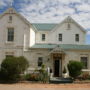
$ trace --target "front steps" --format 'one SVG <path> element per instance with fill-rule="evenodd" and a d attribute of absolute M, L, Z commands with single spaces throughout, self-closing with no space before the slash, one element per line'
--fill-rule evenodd
<path fill-rule="evenodd" d="M 69 78 L 57 77 L 53 77 L 51 78 L 50 79 L 50 83 L 58 84 L 63 83 L 73 83 L 73 79 Z"/>

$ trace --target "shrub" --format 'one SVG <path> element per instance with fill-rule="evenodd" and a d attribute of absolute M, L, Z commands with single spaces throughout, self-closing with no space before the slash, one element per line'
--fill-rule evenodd
<path fill-rule="evenodd" d="M 83 64 L 81 62 L 77 61 L 69 61 L 68 67 L 69 73 L 70 76 L 74 78 L 78 77 L 81 73 L 82 67 L 83 69 Z"/>
<path fill-rule="evenodd" d="M 49 80 L 48 72 L 45 70 L 45 65 L 42 65 L 40 70 L 39 71 L 39 80 L 44 83 L 48 82 Z"/>
<path fill-rule="evenodd" d="M 88 80 L 89 78 L 89 73 L 88 72 L 84 72 L 83 74 L 82 72 L 82 79 L 84 80 Z"/>
<path fill-rule="evenodd" d="M 32 73 L 31 74 L 27 74 L 25 75 L 25 79 L 31 81 L 39 81 L 45 83 L 49 81 L 49 77 L 47 71 L 45 69 L 45 65 L 42 65 L 40 70 L 37 70 L 37 69 Z"/>
<path fill-rule="evenodd" d="M 0 78 L 4 81 L 8 81 L 6 82 L 13 81 L 18 81 L 20 77 L 20 74 L 24 72 L 28 67 L 29 65 L 28 66 L 28 61 L 23 57 L 9 57 L 4 60 L 3 61 L 1 65 L 0 76 Z"/>
<path fill-rule="evenodd" d="M 31 74 L 27 74 L 25 75 L 25 79 L 29 81 L 38 81 L 39 80 L 38 77 L 39 79 L 39 74 L 37 73 L 33 73 Z"/>
<path fill-rule="evenodd" d="M 19 71 L 20 69 L 20 74 L 24 72 L 29 66 L 29 64 L 27 60 L 25 60 L 27 59 L 22 56 L 21 56 L 17 58 L 18 65 Z"/>

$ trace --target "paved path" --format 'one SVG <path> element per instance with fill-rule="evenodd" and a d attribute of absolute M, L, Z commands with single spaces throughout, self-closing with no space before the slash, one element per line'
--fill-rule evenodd
<path fill-rule="evenodd" d="M 85 86 L 84 88 L 84 84 L 80 86 L 81 85 L 75 85 L 75 88 L 73 84 L 73 86 L 74 87 L 69 87 L 72 86 L 72 84 L 67 85 L 63 84 L 64 85 L 59 84 L 53 85 L 55 84 L 51 85 L 53 84 L 44 84 L 46 85 L 42 84 L 0 84 L 0 90 L 73 90 L 71 89 L 76 90 L 90 90 L 90 83 L 89 85 L 85 85 Z M 55 86 L 55 87 L 54 88 L 54 86 Z M 82 88 L 82 86 L 83 86 L 83 87 Z M 86 86 L 87 86 L 87 87 L 86 88 Z M 51 87 L 51 88 L 50 89 L 50 87 Z"/>

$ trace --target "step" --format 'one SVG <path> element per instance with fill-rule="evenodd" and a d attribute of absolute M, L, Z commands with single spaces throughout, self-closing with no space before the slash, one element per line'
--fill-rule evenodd
<path fill-rule="evenodd" d="M 52 77 L 54 78 L 50 78 L 50 83 L 58 83 L 56 84 L 63 83 L 73 83 L 73 79 L 71 78 L 66 78 L 56 77 Z"/>

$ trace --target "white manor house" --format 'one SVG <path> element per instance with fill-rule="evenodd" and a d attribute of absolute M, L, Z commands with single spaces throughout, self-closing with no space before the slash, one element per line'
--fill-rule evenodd
<path fill-rule="evenodd" d="M 34 69 L 39 67 L 43 64 L 45 64 L 46 67 L 50 67 L 52 70 L 54 76 L 57 77 L 62 76 L 62 72 L 64 67 L 67 67 L 68 62 L 71 60 L 75 60 L 83 62 L 85 66 L 84 66 L 83 70 L 89 70 L 90 68 L 90 45 L 86 45 L 85 42 L 86 34 L 86 30 L 81 26 L 74 20 L 69 16 L 61 22 L 57 24 L 49 23 L 31 23 L 26 20 L 23 16 L 18 13 L 12 8 L 8 8 L 5 12 L 0 15 L 0 64 L 4 58 L 5 59 L 8 56 L 16 56 L 16 57 L 20 56 L 24 56 L 29 62 L 30 68 Z"/>

